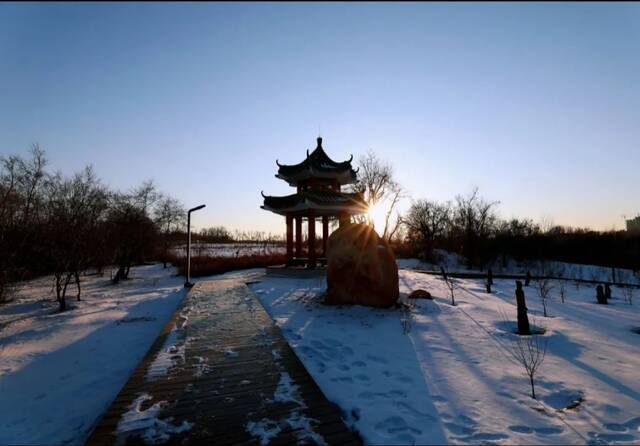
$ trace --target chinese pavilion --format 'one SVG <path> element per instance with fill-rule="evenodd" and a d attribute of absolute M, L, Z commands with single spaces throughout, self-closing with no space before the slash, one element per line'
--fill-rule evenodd
<path fill-rule="evenodd" d="M 329 234 L 329 221 L 337 219 L 341 225 L 350 221 L 351 216 L 366 213 L 367 206 L 363 199 L 362 194 L 342 192 L 341 187 L 355 182 L 358 174 L 351 166 L 352 157 L 345 162 L 335 162 L 326 154 L 322 147 L 322 137 L 317 137 L 317 146 L 310 154 L 308 149 L 306 159 L 296 165 L 281 165 L 277 159 L 278 173 L 274 176 L 285 181 L 291 186 L 296 188 L 296 193 L 285 196 L 264 196 L 264 202 L 261 208 L 286 217 L 286 256 L 288 265 L 306 265 L 311 268 L 315 267 L 318 261 L 325 262 L 327 241 Z M 322 220 L 322 256 L 317 258 L 315 234 L 316 218 Z M 305 218 L 308 224 L 308 242 L 307 257 L 303 257 L 302 242 L 302 223 Z M 294 220 L 295 222 L 295 252 L 294 249 Z"/>

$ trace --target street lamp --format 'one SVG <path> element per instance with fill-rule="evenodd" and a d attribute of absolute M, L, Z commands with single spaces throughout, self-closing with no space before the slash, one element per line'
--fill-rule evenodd
<path fill-rule="evenodd" d="M 191 288 L 194 284 L 190 282 L 190 269 L 191 247 L 191 230 L 190 226 L 191 214 L 193 212 L 201 209 L 205 207 L 205 203 L 196 207 L 192 208 L 188 210 L 188 229 L 187 252 L 187 269 L 186 280 L 184 286 L 186 288 Z"/>

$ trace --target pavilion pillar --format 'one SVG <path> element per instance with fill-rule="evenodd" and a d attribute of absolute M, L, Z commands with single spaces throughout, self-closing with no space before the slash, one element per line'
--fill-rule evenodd
<path fill-rule="evenodd" d="M 286 216 L 286 262 L 289 266 L 292 262 L 293 258 L 293 216 L 288 214 Z"/>
<path fill-rule="evenodd" d="M 302 257 L 302 216 L 296 216 L 295 219 L 295 257 L 298 258 Z"/>
<path fill-rule="evenodd" d="M 313 268 L 316 266 L 315 238 L 315 210 L 311 209 L 308 215 L 308 267 Z"/>
<path fill-rule="evenodd" d="M 322 235 L 323 239 L 322 246 L 322 256 L 326 258 L 327 252 L 327 242 L 329 234 L 329 217 L 327 216 L 323 216 L 322 219 L 322 228 L 323 232 Z"/>

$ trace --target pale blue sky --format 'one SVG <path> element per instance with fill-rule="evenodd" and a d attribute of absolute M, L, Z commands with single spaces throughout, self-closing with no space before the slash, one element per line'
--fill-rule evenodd
<path fill-rule="evenodd" d="M 196 219 L 197 226 L 224 224 L 228 227 L 283 232 L 283 218 L 260 210 L 260 190 L 273 194 L 290 193 L 285 183 L 274 178 L 276 158 L 285 163 L 300 162 L 320 131 L 328 154 L 338 161 L 371 149 L 394 164 L 398 178 L 413 198 L 449 199 L 478 185 L 485 197 L 499 201 L 502 217 L 552 218 L 555 223 L 606 228 L 623 226 L 622 214 L 640 212 L 640 3 L 606 4 L 414 4 L 0 4 L 0 12 L 0 154 L 24 153 L 34 141 L 47 150 L 53 168 L 70 173 L 91 162 L 107 184 L 124 189 L 148 178 L 189 205 L 208 204 Z"/>

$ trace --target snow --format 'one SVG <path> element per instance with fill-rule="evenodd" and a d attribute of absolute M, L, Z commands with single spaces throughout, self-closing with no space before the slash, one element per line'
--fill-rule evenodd
<path fill-rule="evenodd" d="M 265 404 L 271 405 L 282 404 L 293 405 L 287 415 L 278 420 L 264 418 L 258 421 L 250 420 L 245 426 L 246 431 L 259 440 L 263 446 L 285 429 L 291 429 L 295 435 L 299 444 L 306 444 L 327 445 L 321 435 L 314 431 L 314 427 L 319 421 L 301 414 L 299 410 L 307 407 L 299 392 L 299 386 L 294 383 L 289 373 L 285 371 L 281 361 L 281 351 L 273 348 L 271 352 L 275 363 L 281 370 L 280 379 L 272 397 L 266 400 Z"/>
<path fill-rule="evenodd" d="M 344 421 L 361 434 L 367 444 L 568 444 L 636 444 L 640 442 L 640 333 L 640 305 L 626 302 L 620 289 L 614 286 L 610 305 L 596 305 L 594 285 L 565 282 L 565 303 L 559 299 L 560 282 L 554 282 L 546 318 L 534 285 L 525 288 L 532 325 L 543 329 L 548 352 L 535 380 L 538 400 L 532 400 L 527 376 L 506 352 L 513 341 L 516 315 L 513 280 L 494 279 L 493 294 L 485 293 L 483 279 L 456 279 L 456 306 L 450 306 L 449 290 L 439 277 L 401 268 L 400 283 L 403 300 L 408 292 L 420 288 L 430 291 L 435 300 L 420 300 L 402 308 L 378 309 L 356 306 L 324 306 L 321 301 L 327 284 L 323 278 L 299 279 L 267 276 L 260 270 L 236 272 L 210 278 L 216 280 L 232 277 L 255 282 L 250 285 L 329 400 L 341 406 Z M 0 444 L 17 443 L 79 444 L 85 441 L 94 423 L 106 410 L 184 297 L 182 279 L 158 265 L 133 268 L 132 280 L 112 286 L 107 277 L 83 277 L 83 302 L 70 301 L 71 311 L 58 314 L 49 277 L 25 283 L 18 299 L 0 308 Z M 277 388 L 265 404 L 289 404 L 293 408 L 281 418 L 249 421 L 245 428 L 264 444 L 284 429 L 295 429 L 299 442 L 325 443 L 312 428 L 317 421 L 305 417 L 297 386 L 283 368 Z M 192 427 L 188 421 L 177 423 L 160 417 L 165 403 L 141 393 L 119 424 L 119 432 L 142 431 L 146 442 L 158 442 Z M 189 308 L 185 309 L 154 362 L 149 379 L 154 379 L 183 358 L 184 347 L 190 340 L 181 332 L 189 320 Z M 610 278 L 610 269 L 571 265 L 564 269 L 589 279 L 591 274 Z M 405 268 L 421 267 L 417 260 L 398 261 Z M 204 358 L 194 370 L 195 375 L 208 369 Z M 270 350 L 275 362 L 282 361 L 279 350 Z M 228 347 L 226 356 L 238 356 L 238 352 Z"/>
<path fill-rule="evenodd" d="M 281 429 L 280 424 L 272 420 L 266 419 L 257 422 L 251 421 L 247 424 L 246 429 L 251 435 L 257 437 L 259 440 L 261 445 L 266 445 L 281 432 L 282 428 Z"/>
<path fill-rule="evenodd" d="M 304 406 L 304 403 L 302 402 L 298 392 L 299 386 L 295 385 L 292 380 L 290 376 L 287 372 L 283 372 L 275 392 L 274 395 L 273 400 L 279 402 L 292 402 L 296 403 L 301 406 Z"/>
<path fill-rule="evenodd" d="M 401 292 L 405 294 L 418 288 L 427 289 L 434 297 L 434 301 L 418 300 L 410 312 L 409 333 L 404 335 L 401 321 L 406 311 L 399 309 L 376 309 L 359 306 L 325 306 L 321 302 L 326 286 L 325 279 L 299 279 L 265 276 L 251 287 L 327 397 L 341 407 L 345 421 L 360 433 L 367 444 L 439 444 L 444 443 L 485 444 L 637 444 L 640 440 L 640 336 L 632 330 L 640 326 L 640 307 L 625 302 L 619 289 L 613 287 L 613 298 L 609 306 L 595 305 L 595 286 L 565 282 L 566 301 L 562 303 L 559 297 L 559 283 L 555 281 L 548 307 L 549 317 L 542 317 L 542 306 L 533 286 L 525 288 L 532 325 L 546 329 L 539 339 L 547 343 L 547 355 L 536 377 L 537 400 L 531 399 L 529 381 L 523 370 L 507 353 L 513 339 L 516 314 L 513 280 L 495 280 L 492 294 L 485 294 L 483 279 L 457 279 L 456 307 L 450 305 L 449 291 L 439 277 L 401 269 L 400 274 Z"/>
<path fill-rule="evenodd" d="M 166 375 L 169 369 L 179 364 L 184 364 L 185 360 L 185 350 L 190 340 L 182 337 L 183 330 L 187 325 L 191 308 L 185 308 L 182 312 L 176 323 L 167 337 L 162 347 L 147 370 L 146 379 L 153 380 Z M 204 367 L 201 363 L 196 373 L 202 373 Z"/>
<path fill-rule="evenodd" d="M 80 444 L 85 441 L 95 422 L 109 406 L 155 339 L 162 328 L 169 320 L 184 296 L 183 279 L 175 276 L 175 269 L 163 269 L 161 265 L 133 267 L 130 280 L 113 286 L 107 277 L 90 276 L 82 277 L 83 293 L 81 303 L 72 298 L 68 302 L 72 309 L 63 313 L 58 312 L 52 288 L 52 278 L 46 277 L 22 284 L 20 294 L 16 300 L 0 307 L 0 444 Z"/>
<path fill-rule="evenodd" d="M 156 444 L 163 443 L 169 440 L 171 435 L 181 433 L 190 429 L 193 425 L 187 421 L 184 421 L 178 426 L 171 424 L 172 419 L 160 420 L 158 416 L 163 407 L 167 405 L 167 401 L 160 401 L 155 403 L 146 409 L 141 409 L 144 403 L 153 399 L 153 397 L 147 394 L 142 394 L 132 402 L 127 412 L 123 414 L 116 429 L 118 439 L 118 443 L 124 443 L 128 435 L 135 433 L 140 434 L 146 444 Z"/>

